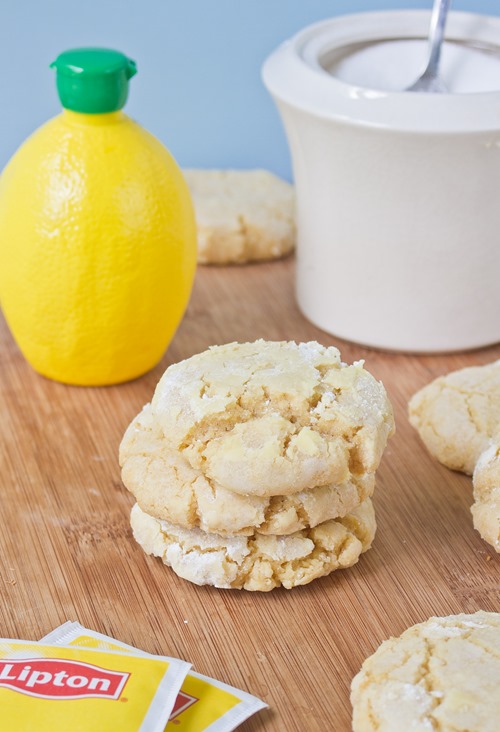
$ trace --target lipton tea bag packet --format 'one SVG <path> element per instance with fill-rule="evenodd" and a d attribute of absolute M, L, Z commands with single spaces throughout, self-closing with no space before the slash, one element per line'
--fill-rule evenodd
<path fill-rule="evenodd" d="M 190 665 L 183 661 L 160 656 L 152 657 L 110 650 L 52 645 L 28 641 L 0 639 L 0 729 L 4 732 L 51 732 L 62 730 L 74 732 L 109 732 L 116 729 L 122 732 L 163 732 L 183 680 Z"/>
<path fill-rule="evenodd" d="M 190 670 L 185 678 L 170 714 L 169 720 L 165 727 L 166 732 L 231 732 L 250 716 L 269 705 L 259 699 L 245 692 Z M 127 652 L 151 657 L 143 651 L 104 635 L 88 629 L 75 622 L 67 622 L 44 637 L 41 642 L 47 642 L 74 647 L 83 647 L 115 650 L 120 649 Z"/>

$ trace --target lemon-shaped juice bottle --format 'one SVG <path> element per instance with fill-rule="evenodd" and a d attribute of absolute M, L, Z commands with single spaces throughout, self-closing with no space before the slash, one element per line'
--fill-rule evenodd
<path fill-rule="evenodd" d="M 190 296 L 196 264 L 196 230 L 192 202 L 183 175 L 170 153 L 157 139 L 121 111 L 128 94 L 128 81 L 137 72 L 134 62 L 115 50 L 87 48 L 63 52 L 54 63 L 63 112 L 37 130 L 17 151 L 0 176 L 0 302 L 9 327 L 22 353 L 35 370 L 51 379 L 77 385 L 106 385 L 130 380 L 150 370 L 161 359 L 183 315 Z"/>

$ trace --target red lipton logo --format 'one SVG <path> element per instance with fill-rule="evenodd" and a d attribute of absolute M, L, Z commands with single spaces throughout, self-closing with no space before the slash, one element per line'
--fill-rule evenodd
<path fill-rule="evenodd" d="M 27 695 L 55 700 L 64 699 L 77 699 L 91 697 L 114 699 L 119 699 L 130 674 L 108 670 L 87 663 L 65 659 L 42 658 L 16 659 L 0 660 L 0 687 L 4 687 Z"/>
<path fill-rule="evenodd" d="M 199 699 L 182 691 L 180 691 L 177 696 L 171 713 L 169 719 L 171 721 L 192 706 L 195 702 L 199 701 Z"/>

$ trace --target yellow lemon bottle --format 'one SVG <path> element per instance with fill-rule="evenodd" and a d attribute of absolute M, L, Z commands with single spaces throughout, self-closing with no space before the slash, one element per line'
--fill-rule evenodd
<path fill-rule="evenodd" d="M 184 313 L 191 291 L 196 265 L 196 229 L 191 198 L 180 169 L 164 145 L 121 111 L 128 94 L 128 80 L 136 73 L 135 63 L 119 52 L 106 49 L 83 48 L 65 52 L 54 61 L 62 113 L 38 129 L 15 154 L 0 176 L 0 301 L 6 320 L 22 353 L 35 370 L 49 378 L 74 385 L 106 385 L 130 380 L 150 370 L 162 357 Z"/>

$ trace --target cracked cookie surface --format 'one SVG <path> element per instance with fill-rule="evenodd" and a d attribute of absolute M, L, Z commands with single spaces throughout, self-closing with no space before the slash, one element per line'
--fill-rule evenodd
<path fill-rule="evenodd" d="M 313 528 L 285 536 L 265 535 L 256 533 L 249 537 L 239 536 L 225 538 L 215 534 L 210 534 L 197 530 L 186 530 L 156 519 L 145 513 L 135 503 L 131 513 L 131 524 L 134 537 L 146 553 L 158 557 L 179 576 L 198 585 L 212 585 L 219 588 L 258 591 L 268 591 L 280 585 L 288 589 L 308 583 L 335 570 L 349 567 L 356 563 L 361 553 L 370 548 L 376 529 L 375 517 L 371 500 L 367 500 L 342 519 L 328 521 Z"/>
<path fill-rule="evenodd" d="M 497 553 L 500 553 L 500 434 L 497 434 L 487 449 L 480 455 L 473 474 L 473 484 L 474 502 L 471 509 L 475 529 L 480 533 L 481 537 L 493 547 Z"/>
<path fill-rule="evenodd" d="M 198 261 L 203 264 L 242 264 L 253 261 L 275 259 L 284 256 L 293 250 L 296 236 L 295 215 L 295 193 L 292 185 L 265 170 L 208 170 L 186 169 L 183 173 L 190 190 L 195 210 L 198 236 Z"/>
<path fill-rule="evenodd" d="M 481 453 L 488 447 L 489 441 L 500 424 L 500 360 L 490 364 L 462 369 L 437 378 L 414 395 L 409 404 L 409 416 L 411 424 L 416 428 L 421 438 L 431 454 L 445 466 L 472 475 L 477 461 Z"/>
<path fill-rule="evenodd" d="M 235 343 L 213 347 L 184 361 L 170 366 L 160 380 L 151 402 L 153 417 L 161 426 L 165 439 L 190 465 L 224 488 L 248 496 L 285 496 L 315 487 L 349 482 L 354 476 L 376 472 L 388 438 L 394 430 L 392 409 L 384 388 L 359 362 L 351 366 L 341 363 L 339 351 L 333 347 L 326 348 L 317 343 L 269 342 L 260 340 L 253 343 Z"/>
<path fill-rule="evenodd" d="M 500 614 L 480 611 L 474 614 L 432 618 L 405 631 L 400 637 L 387 640 L 364 662 L 360 671 L 352 680 L 353 732 L 432 732 L 498 732 L 500 716 Z"/>
<path fill-rule="evenodd" d="M 240 495 L 221 487 L 197 470 L 192 468 L 180 454 L 166 445 L 161 428 L 153 417 L 150 406 L 146 405 L 129 426 L 120 445 L 120 460 L 123 482 L 135 497 L 141 509 L 152 516 L 188 529 L 200 527 L 203 531 L 227 535 L 241 534 L 250 535 L 257 531 L 264 534 L 290 534 L 307 527 L 313 527 L 327 520 L 345 515 L 374 492 L 375 474 L 365 474 L 350 482 L 313 488 L 288 496 L 265 497 Z"/>

